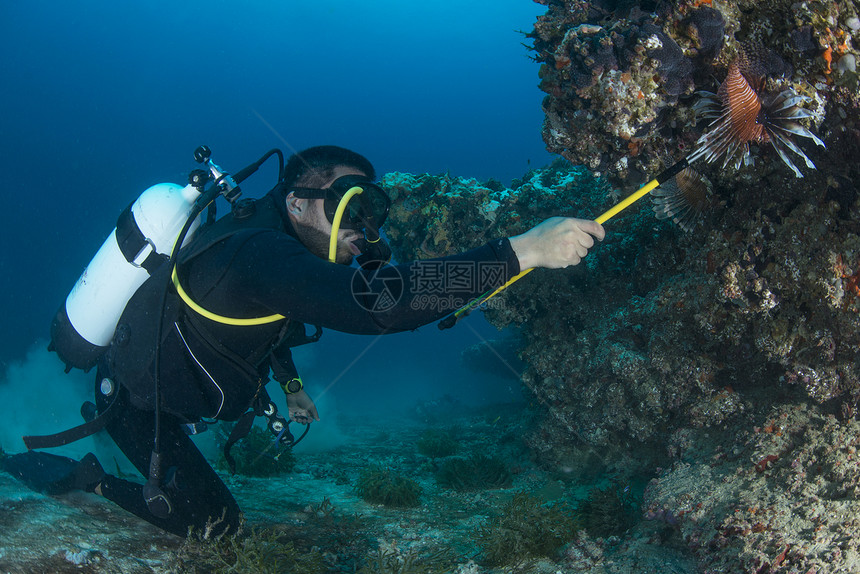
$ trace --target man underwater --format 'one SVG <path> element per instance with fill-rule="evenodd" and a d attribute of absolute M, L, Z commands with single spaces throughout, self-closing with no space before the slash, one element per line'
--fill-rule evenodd
<path fill-rule="evenodd" d="M 319 418 L 315 404 L 304 388 L 290 357 L 290 348 L 316 338 L 305 335 L 305 324 L 356 334 L 383 334 L 415 329 L 444 317 L 446 310 L 411 303 L 421 296 L 420 287 L 404 280 L 413 264 L 381 265 L 373 259 L 387 259 L 387 252 L 376 242 L 391 200 L 375 183 L 375 169 L 365 157 L 337 146 L 317 146 L 291 156 L 278 185 L 265 196 L 199 230 L 181 251 L 175 279 L 165 297 L 165 278 L 153 275 L 130 299 L 120 319 L 112 345 L 98 363 L 94 403 L 83 405 L 84 419 L 104 418 L 104 430 L 148 481 L 144 485 L 107 474 L 92 453 L 80 461 L 33 451 L 3 458 L 0 467 L 42 493 L 57 494 L 77 489 L 99 494 L 141 518 L 183 538 L 192 530 L 217 534 L 237 532 L 242 514 L 231 493 L 188 436 L 188 428 L 202 421 L 239 421 L 235 427 L 249 428 L 255 414 L 269 416 L 270 429 L 285 428 L 269 410 L 270 402 L 265 390 L 270 370 L 285 392 L 290 420 L 305 425 Z M 472 300 L 530 267 L 561 268 L 579 264 L 595 241 L 604 239 L 603 226 L 593 221 L 553 216 L 521 235 L 495 240 L 471 251 L 431 261 L 496 266 L 502 270 L 491 285 L 475 285 L 471 294 L 458 290 L 457 296 Z M 349 189 L 359 186 L 363 191 L 361 200 L 339 211 L 343 217 L 334 242 L 331 237 L 340 202 Z M 274 316 L 280 319 L 251 326 L 218 321 L 217 316 L 247 318 Z M 397 291 L 389 305 L 374 305 L 374 298 L 393 285 Z M 364 276 L 362 293 L 354 289 L 356 273 Z M 153 464 L 153 435 L 160 446 L 157 464 Z M 159 353 L 154 350 L 155 333 L 161 333 Z M 162 382 L 154 393 L 153 372 Z M 362 270 L 350 265 L 357 258 Z M 194 310 L 197 305 L 212 315 Z"/>

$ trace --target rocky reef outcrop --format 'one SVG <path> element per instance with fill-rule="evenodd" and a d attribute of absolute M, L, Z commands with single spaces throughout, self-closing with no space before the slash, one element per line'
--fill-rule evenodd
<path fill-rule="evenodd" d="M 548 409 L 543 432 L 534 437 L 534 448 L 561 464 L 567 455 L 564 447 L 627 450 L 631 444 L 660 444 L 679 426 L 711 427 L 744 410 L 745 401 L 775 393 L 796 393 L 825 406 L 843 417 L 853 417 L 860 391 L 860 229 L 856 193 L 839 201 L 826 190 L 808 197 L 803 187 L 751 195 L 742 189 L 710 221 L 707 229 L 685 235 L 669 222 L 657 222 L 644 202 L 607 223 L 608 236 L 583 265 L 569 270 L 538 271 L 508 289 L 486 314 L 499 327 L 516 325 L 522 339 L 521 356 L 528 366 L 523 381 Z M 616 200 L 609 186 L 585 170 L 558 164 L 531 172 L 511 189 L 469 180 L 388 174 L 383 181 L 395 197 L 390 234 L 397 259 L 426 258 L 477 245 L 495 237 L 520 233 L 550 215 L 597 216 Z"/>
<path fill-rule="evenodd" d="M 743 54 L 752 60 L 762 83 L 757 90 L 772 94 L 787 89 L 810 98 L 814 122 L 835 152 L 814 154 L 814 162 L 846 177 L 851 176 L 844 159 L 849 156 L 857 158 L 860 96 L 856 66 L 860 25 L 856 3 L 849 0 L 802 2 L 787 0 L 767 0 L 763 2 L 704 0 L 621 2 L 569 0 L 539 0 L 548 7 L 529 34 L 536 61 L 540 63 L 540 88 L 545 92 L 543 136 L 549 150 L 605 175 L 615 185 L 630 189 L 644 182 L 647 174 L 654 174 L 690 152 L 709 122 L 696 117 L 693 109 L 701 91 L 716 92 L 731 63 Z M 736 186 L 744 174 L 758 176 L 757 166 L 748 166 L 740 173 L 713 168 L 707 173 Z M 773 150 L 763 150 L 755 165 L 774 160 Z"/>
<path fill-rule="evenodd" d="M 674 537 L 682 539 L 687 550 L 695 557 L 701 571 L 764 572 L 856 572 L 860 545 L 860 521 L 857 516 L 860 476 L 857 465 L 858 421 L 841 421 L 804 403 L 776 401 L 767 411 L 742 415 L 730 428 L 732 432 L 705 434 L 679 430 L 669 442 L 680 453 L 670 469 L 662 470 L 645 492 L 644 516 L 656 539 Z"/>
<path fill-rule="evenodd" d="M 384 182 L 396 191 L 390 234 L 399 260 L 441 255 L 474 246 L 493 237 L 518 234 L 552 214 L 594 218 L 662 170 L 705 147 L 718 151 L 695 164 L 710 195 L 698 226 L 684 220 L 687 234 L 669 222 L 656 220 L 645 200 L 607 223 L 607 237 L 579 267 L 558 271 L 537 271 L 507 289 L 484 313 L 498 327 L 516 326 L 525 368 L 522 380 L 542 412 L 528 440 L 534 459 L 576 482 L 607 475 L 629 481 L 648 480 L 643 511 L 653 541 L 680 549 L 707 571 L 770 572 L 852 571 L 860 534 L 856 521 L 856 414 L 860 392 L 860 195 L 860 87 L 856 67 L 860 26 L 855 2 L 726 1 L 628 2 L 541 0 L 548 8 L 528 34 L 545 96 L 543 135 L 547 148 L 569 160 L 525 175 L 506 189 L 494 182 L 389 174 Z M 581 540 L 570 547 L 571 567 L 599 570 L 600 549 Z M 723 142 L 716 144 L 713 135 L 721 121 Z"/>
<path fill-rule="evenodd" d="M 738 572 L 818 571 L 836 557 L 843 566 L 860 544 L 860 529 L 837 517 L 857 511 L 855 419 L 860 387 L 860 203 L 856 191 L 834 193 L 822 173 L 822 188 L 813 194 L 803 186 L 736 188 L 700 230 L 686 234 L 670 222 L 655 220 L 646 199 L 606 223 L 607 236 L 580 266 L 564 270 L 537 270 L 505 290 L 484 313 L 498 327 L 515 327 L 526 368 L 522 379 L 540 413 L 527 439 L 533 459 L 560 476 L 578 483 L 608 475 L 626 481 L 652 480 L 645 493 L 641 531 L 658 543 L 683 546 L 703 568 L 728 568 Z M 533 171 L 507 189 L 495 184 L 437 176 L 385 175 L 384 182 L 394 193 L 390 235 L 398 260 L 440 255 L 520 232 L 553 214 L 593 218 L 618 200 L 611 187 L 588 171 L 561 161 L 547 168 Z M 584 570 L 598 566 L 579 556 L 582 544 L 571 547 L 571 563 Z M 804 532 L 795 529 L 801 507 Z M 825 553 L 821 541 L 835 542 Z"/>

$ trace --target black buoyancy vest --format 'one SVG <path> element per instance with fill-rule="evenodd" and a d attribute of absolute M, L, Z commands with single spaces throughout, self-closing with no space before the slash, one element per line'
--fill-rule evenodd
<path fill-rule="evenodd" d="M 235 420 L 247 410 L 267 382 L 269 367 L 273 368 L 278 379 L 284 376 L 297 376 L 288 348 L 316 339 L 306 336 L 303 324 L 287 320 L 263 327 L 272 333 L 249 355 L 239 356 L 211 333 L 206 320 L 187 308 L 176 293 L 170 281 L 171 268 L 164 264 L 144 284 L 130 300 L 119 322 L 116 335 L 107 356 L 107 371 L 130 392 L 132 405 L 149 410 L 154 408 L 153 366 L 158 319 L 163 320 L 160 365 L 162 410 L 189 420 L 204 418 Z M 274 230 L 285 231 L 283 220 L 271 193 L 260 200 L 245 200 L 229 214 L 201 228 L 179 254 L 180 280 L 182 267 L 217 245 L 225 252 L 218 260 L 228 261 L 253 235 Z M 221 269 L 221 274 L 206 281 L 211 289 L 222 278 L 227 269 Z M 159 308 L 163 297 L 165 301 L 164 312 L 160 318 L 153 310 Z M 250 329 L 261 327 L 239 327 Z"/>

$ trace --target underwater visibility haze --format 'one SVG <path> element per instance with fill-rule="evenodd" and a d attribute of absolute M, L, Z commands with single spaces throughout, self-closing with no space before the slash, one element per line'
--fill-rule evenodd
<path fill-rule="evenodd" d="M 184 185 L 198 144 L 209 145 L 214 161 L 234 173 L 274 146 L 288 154 L 318 144 L 342 145 L 369 157 L 392 201 L 384 235 L 397 262 L 448 256 L 526 231 L 551 216 L 566 216 L 603 221 L 607 234 L 579 266 L 528 273 L 446 331 L 432 326 L 385 337 L 325 332 L 320 342 L 296 348 L 293 357 L 322 418 L 291 451 L 258 422 L 233 449 L 236 474 L 222 453 L 233 425 L 215 424 L 193 439 L 239 503 L 246 521 L 239 536 L 213 536 L 216 527 L 174 537 L 90 493 L 38 494 L 15 480 L 12 462 L 0 476 L 0 570 L 12 572 L 118 572 L 607 573 L 844 573 L 860 571 L 860 422 L 860 74 L 860 12 L 852 0 L 810 2 L 523 0 L 356 3 L 325 1 L 110 4 L 7 3 L 3 8 L 0 154 L 7 204 L 0 221 L 4 328 L 0 334 L 0 446 L 8 454 L 22 452 L 21 435 L 61 431 L 80 422 L 79 404 L 92 398 L 92 372 L 70 371 L 46 348 L 50 319 L 124 208 L 149 186 L 165 180 Z M 102 432 L 53 452 L 79 459 L 94 451 L 106 472 L 140 484 L 145 480 Z M 277 177 L 268 163 L 242 186 L 251 198 L 264 195 Z M 441 306 L 447 293 L 430 290 L 427 300 Z M 286 413 L 284 396 L 272 384 L 271 395 Z"/>
<path fill-rule="evenodd" d="M 3 245 L 17 246 L 3 256 L 3 314 L 17 326 L 1 334 L 0 361 L 17 360 L 37 339 L 46 337 L 44 325 L 112 227 L 119 212 L 149 186 L 164 181 L 184 184 L 195 165 L 191 153 L 202 143 L 213 149 L 215 161 L 234 172 L 276 146 L 288 153 L 314 145 L 335 144 L 357 150 L 371 160 L 379 173 L 393 171 L 441 173 L 507 182 L 549 158 L 539 135 L 541 91 L 537 90 L 533 63 L 521 43 L 540 7 L 527 2 L 407 3 L 388 1 L 361 3 L 338 1 L 253 2 L 248 4 L 189 2 L 179 5 L 163 2 L 128 5 L 93 1 L 80 5 L 11 3 L 3 7 L 2 61 L 0 154 L 10 206 L 1 216 Z M 262 171 L 246 183 L 247 193 L 260 196 L 274 184 L 275 173 Z"/>

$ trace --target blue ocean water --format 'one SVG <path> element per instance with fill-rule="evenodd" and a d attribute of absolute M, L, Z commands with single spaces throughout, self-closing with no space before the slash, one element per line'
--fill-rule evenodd
<path fill-rule="evenodd" d="M 5 2 L 0 9 L 0 52 L 0 151 L 5 207 L 0 213 L 3 252 L 0 256 L 0 310 L 5 326 L 0 333 L 0 360 L 4 365 L 21 358 L 29 347 L 46 338 L 50 320 L 79 274 L 114 225 L 117 214 L 148 186 L 161 181 L 183 182 L 193 167 L 192 150 L 203 142 L 213 149 L 216 162 L 236 171 L 274 146 L 289 152 L 325 142 L 350 147 L 372 159 L 379 173 L 394 171 L 442 173 L 506 182 L 550 161 L 540 137 L 541 111 L 536 67 L 521 43 L 543 6 L 522 0 L 481 0 L 469 2 L 351 2 L 347 0 L 304 0 L 283 2 L 146 2 Z M 265 193 L 275 174 L 264 169 L 246 186 L 250 195 Z M 449 337 L 420 343 L 436 347 Z"/>
<path fill-rule="evenodd" d="M 433 2 L 310 0 L 254 2 L 46 2 L 0 3 L 0 151 L 4 204 L 0 214 L 0 317 L 0 448 L 11 454 L 24 450 L 21 435 L 57 432 L 80 423 L 79 404 L 92 398 L 92 373 L 64 373 L 57 357 L 45 350 L 51 320 L 80 274 L 116 223 L 117 215 L 148 187 L 159 182 L 184 183 L 195 164 L 191 154 L 200 143 L 211 147 L 214 161 L 233 173 L 276 146 L 288 154 L 314 145 L 335 144 L 354 149 L 372 160 L 379 174 L 394 171 L 495 179 L 505 183 L 551 161 L 540 136 L 542 115 L 536 65 L 521 42 L 543 7 L 527 0 L 489 0 Z M 453 410 L 522 400 L 517 372 L 499 376 L 468 371 L 459 361 L 463 348 L 499 335 L 477 315 L 445 334 L 432 324 L 416 332 L 374 338 L 327 332 L 319 343 L 296 350 L 296 362 L 322 417 L 301 447 L 308 468 L 329 468 L 323 451 L 358 438 L 377 448 L 377 433 L 345 432 L 343 420 L 377 422 L 388 417 L 422 425 L 423 416 L 434 412 L 433 424 L 453 424 Z M 0 496 L 6 513 L 0 545 L 0 569 L 13 571 L 28 560 L 19 550 L 28 547 L 39 572 L 90 564 L 90 558 L 120 540 L 129 540 L 128 558 L 114 552 L 104 571 L 135 571 L 141 550 L 160 563 L 170 556 L 147 525 L 122 513 L 122 525 L 106 539 L 94 533 L 87 509 L 35 495 L 3 473 Z M 303 488 L 302 482 L 276 481 L 236 491 L 252 519 L 283 520 L 282 488 Z M 78 458 L 94 451 L 110 473 L 141 479 L 103 432 L 51 452 Z M 312 484 L 310 497 L 295 496 L 294 505 L 335 499 L 348 515 L 351 486 L 339 484 L 329 493 Z M 242 185 L 248 196 L 263 196 L 276 181 L 273 161 Z M 505 409 L 501 406 L 479 421 L 490 435 Z M 66 532 L 63 539 L 44 535 L 39 526 L 43 518 Z M 215 461 L 216 429 L 197 443 Z M 256 507 L 269 496 L 277 500 L 278 514 Z M 395 431 L 387 440 L 392 447 L 402 447 Z M 352 466 L 368 463 L 360 451 Z M 417 435 L 403 440 L 412 449 Z M 102 504 L 91 497 L 80 504 Z"/>

